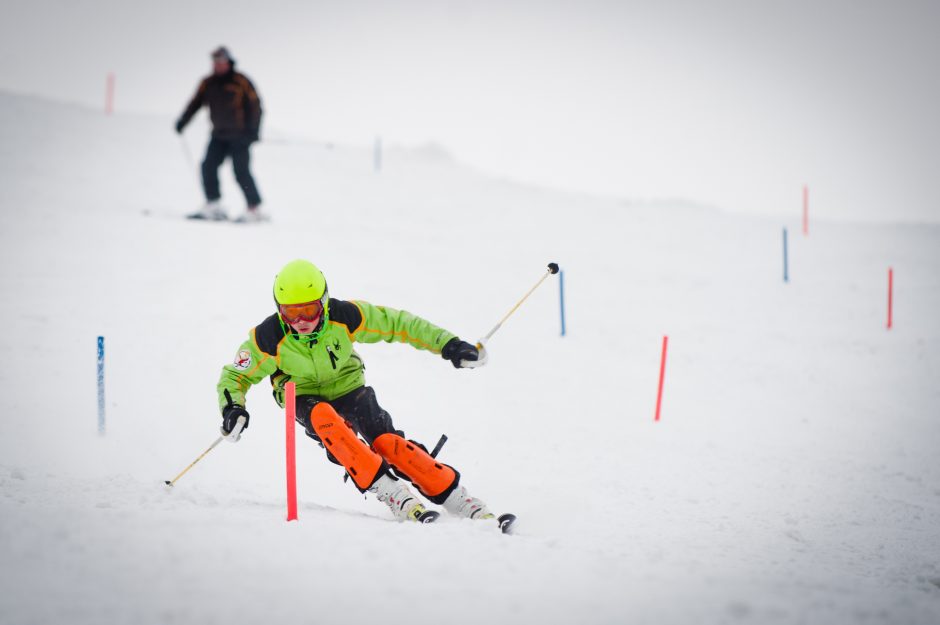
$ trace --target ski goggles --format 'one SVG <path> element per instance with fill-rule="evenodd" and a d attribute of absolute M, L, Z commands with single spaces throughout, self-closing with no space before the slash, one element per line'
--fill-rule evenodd
<path fill-rule="evenodd" d="M 278 304 L 278 310 L 283 319 L 287 322 L 293 324 L 300 321 L 315 322 L 319 320 L 323 314 L 324 306 L 322 300 L 315 300 L 310 302 L 286 305 Z"/>

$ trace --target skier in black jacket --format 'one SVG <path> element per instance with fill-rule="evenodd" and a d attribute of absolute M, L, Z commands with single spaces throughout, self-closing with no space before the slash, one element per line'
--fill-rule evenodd
<path fill-rule="evenodd" d="M 207 203 L 201 210 L 188 216 L 195 219 L 225 220 L 228 216 L 219 201 L 221 196 L 219 188 L 218 170 L 226 157 L 231 156 L 236 179 L 244 193 L 247 205 L 246 213 L 236 221 L 261 221 L 263 216 L 260 210 L 261 199 L 249 169 L 249 145 L 258 140 L 262 111 L 260 99 L 250 80 L 244 75 L 234 69 L 235 61 L 225 47 L 220 47 L 211 53 L 213 64 L 213 73 L 201 81 L 195 94 L 176 123 L 176 132 L 181 133 L 190 120 L 203 105 L 208 105 L 213 130 L 202 167 L 203 184 Z"/>

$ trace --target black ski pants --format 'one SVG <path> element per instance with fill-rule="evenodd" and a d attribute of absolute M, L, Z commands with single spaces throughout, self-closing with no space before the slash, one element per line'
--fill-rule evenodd
<path fill-rule="evenodd" d="M 218 170 L 226 158 L 231 156 L 235 177 L 244 194 L 248 206 L 255 206 L 260 205 L 261 199 L 250 171 L 250 156 L 249 151 L 250 141 L 243 139 L 222 139 L 213 137 L 208 144 L 205 158 L 202 164 L 202 173 L 205 196 L 208 201 L 217 200 L 221 198 L 218 176 Z"/>
<path fill-rule="evenodd" d="M 311 424 L 310 413 L 319 402 L 325 402 L 332 406 L 341 417 L 371 446 L 376 439 L 383 434 L 392 433 L 405 438 L 404 432 L 395 429 L 390 415 L 377 402 L 374 390 L 370 387 L 364 386 L 336 399 L 328 401 L 316 396 L 304 395 L 296 397 L 296 421 L 304 426 L 306 435 L 319 443 L 323 448 L 323 444 Z M 425 495 L 432 502 L 442 504 L 459 484 L 460 474 L 454 470 L 455 479 L 447 489 L 433 496 Z M 384 460 L 383 471 L 390 470 L 400 478 L 411 481 L 411 477 L 394 468 L 390 469 Z M 327 458 L 335 464 L 342 465 L 330 452 L 326 450 Z M 426 452 L 427 448 L 419 442 L 411 441 Z"/>
<path fill-rule="evenodd" d="M 370 446 L 379 435 L 386 433 L 395 433 L 404 437 L 404 432 L 395 429 L 390 414 L 378 404 L 374 390 L 370 387 L 364 386 L 333 400 L 327 401 L 319 397 L 310 395 L 301 395 L 296 398 L 296 421 L 304 426 L 306 435 L 320 442 L 310 422 L 310 413 L 317 404 L 324 401 L 332 406 L 340 416 L 350 423 L 353 429 L 364 438 Z"/>

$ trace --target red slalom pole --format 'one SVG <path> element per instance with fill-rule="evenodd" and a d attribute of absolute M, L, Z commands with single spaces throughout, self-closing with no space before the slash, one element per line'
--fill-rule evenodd
<path fill-rule="evenodd" d="M 105 114 L 110 116 L 113 112 L 115 85 L 115 74 L 111 72 L 107 74 L 106 87 L 106 91 Z"/>
<path fill-rule="evenodd" d="M 804 184 L 803 191 L 803 234 L 808 236 L 808 186 Z"/>
<path fill-rule="evenodd" d="M 888 306 L 887 329 L 891 330 L 893 319 L 893 268 L 888 268 Z"/>
<path fill-rule="evenodd" d="M 286 417 L 285 421 L 286 429 L 286 465 L 287 487 L 287 521 L 298 520 L 297 507 L 296 472 L 295 426 L 296 406 L 296 391 L 294 382 L 287 382 L 285 390 Z"/>
<path fill-rule="evenodd" d="M 668 336 L 664 336 L 663 340 L 661 362 L 658 390 L 655 417 L 655 422 L 660 420 L 662 398 L 667 351 L 668 341 Z"/>

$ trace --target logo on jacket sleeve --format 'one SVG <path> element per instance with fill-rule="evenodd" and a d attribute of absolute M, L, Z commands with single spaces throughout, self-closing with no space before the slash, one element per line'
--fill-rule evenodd
<path fill-rule="evenodd" d="M 247 350 L 240 350 L 237 354 L 234 360 L 233 364 L 236 369 L 244 371 L 248 369 L 251 365 L 251 353 Z"/>

